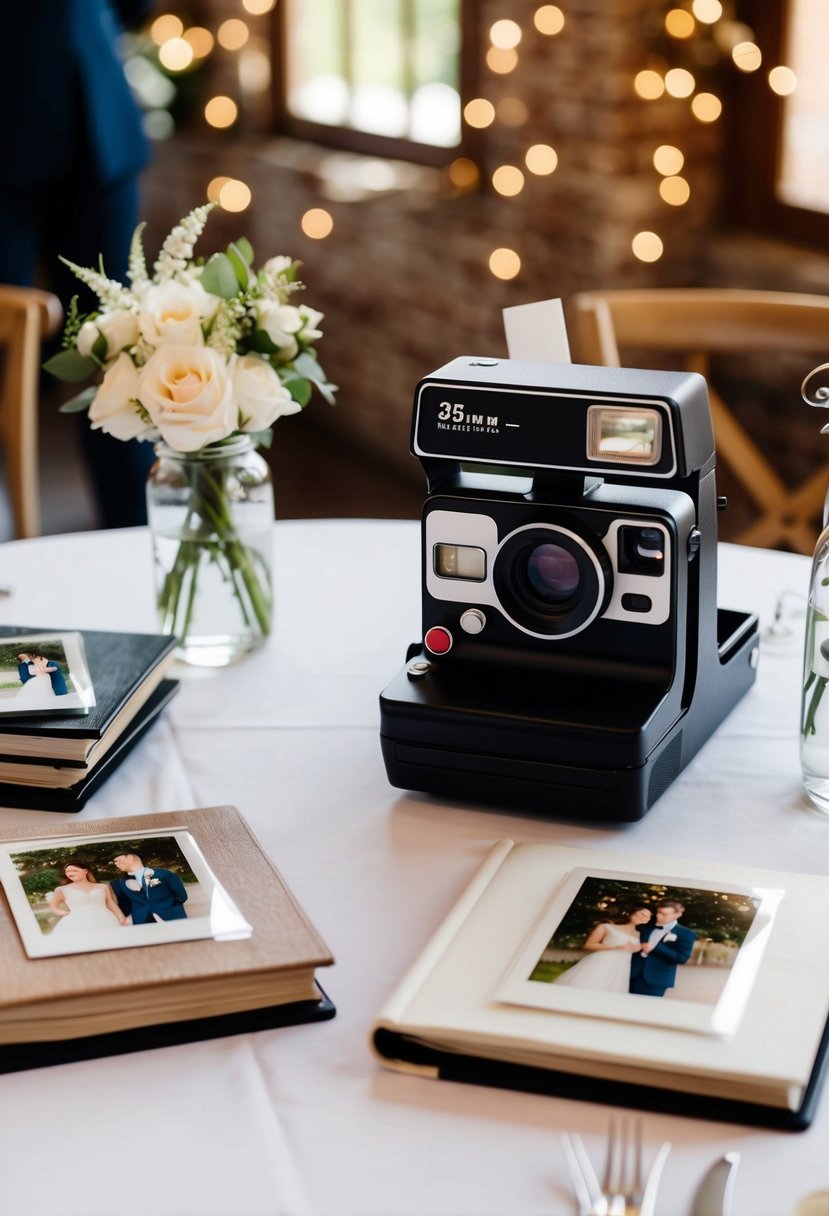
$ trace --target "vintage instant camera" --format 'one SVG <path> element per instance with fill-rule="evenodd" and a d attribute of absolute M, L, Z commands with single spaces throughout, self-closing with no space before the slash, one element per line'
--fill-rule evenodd
<path fill-rule="evenodd" d="M 754 682 L 759 643 L 756 615 L 717 608 L 717 508 L 714 441 L 705 381 L 700 375 L 463 357 L 420 381 L 415 396 L 411 449 L 425 468 L 429 492 L 422 515 L 423 639 L 409 647 L 405 666 L 381 695 L 381 741 L 388 777 L 393 786 L 535 811 L 553 817 L 589 816 L 628 821 L 642 817 Z"/>

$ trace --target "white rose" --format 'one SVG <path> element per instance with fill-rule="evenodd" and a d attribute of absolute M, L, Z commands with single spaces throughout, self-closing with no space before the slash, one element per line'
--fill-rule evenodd
<path fill-rule="evenodd" d="M 106 372 L 90 407 L 88 416 L 93 429 L 100 429 L 118 439 L 125 440 L 132 439 L 148 429 L 146 424 L 139 416 L 135 403 L 139 395 L 137 369 L 128 355 L 122 352 Z"/>
<path fill-rule="evenodd" d="M 161 345 L 142 368 L 138 378 L 138 396 L 166 443 L 176 451 L 195 451 L 205 445 L 225 438 L 236 429 L 237 412 L 231 380 L 223 359 L 211 347 L 171 345 Z"/>
<path fill-rule="evenodd" d="M 141 334 L 147 343 L 155 348 L 167 343 L 182 346 L 195 346 L 204 344 L 202 322 L 212 316 L 217 304 L 216 298 L 208 294 L 198 282 L 187 284 L 170 281 L 149 288 L 142 297 L 138 320 Z"/>
<path fill-rule="evenodd" d="M 95 323 L 107 341 L 106 359 L 112 358 L 121 352 L 135 345 L 139 337 L 138 319 L 133 312 L 122 309 L 102 314 L 97 318 Z"/>
<path fill-rule="evenodd" d="M 281 305 L 269 300 L 260 300 L 254 305 L 258 328 L 264 331 L 283 356 L 290 360 L 298 353 L 299 347 L 294 335 L 302 329 L 302 319 L 298 309 L 290 305 Z"/>
<path fill-rule="evenodd" d="M 233 385 L 234 397 L 239 411 L 240 427 L 243 431 L 254 432 L 265 430 L 281 416 L 298 412 L 302 407 L 294 401 L 288 389 L 283 386 L 278 375 L 267 361 L 255 354 L 248 354 L 237 359 L 233 371 Z"/>

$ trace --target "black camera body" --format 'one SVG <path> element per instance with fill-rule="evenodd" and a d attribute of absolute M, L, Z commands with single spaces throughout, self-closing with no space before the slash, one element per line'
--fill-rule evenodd
<path fill-rule="evenodd" d="M 423 639 L 409 647 L 404 668 L 381 694 L 381 743 L 389 781 L 396 787 L 532 810 L 556 818 L 590 817 L 627 821 L 641 818 L 750 687 L 757 671 L 758 627 L 756 615 L 717 608 L 717 537 L 714 439 L 705 380 L 699 375 L 466 357 L 454 360 L 419 383 L 415 396 L 411 447 L 427 475 L 429 493 L 422 515 Z"/>

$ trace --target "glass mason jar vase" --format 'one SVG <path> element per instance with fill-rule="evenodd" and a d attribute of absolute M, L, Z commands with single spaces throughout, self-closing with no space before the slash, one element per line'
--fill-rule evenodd
<path fill-rule="evenodd" d="M 813 558 L 807 608 L 800 728 L 800 755 L 805 789 L 813 805 L 825 814 L 829 814 L 829 696 L 825 695 L 829 677 L 829 527 L 825 527 L 818 540 Z"/>
<path fill-rule="evenodd" d="M 178 638 L 177 657 L 198 666 L 224 666 L 263 643 L 270 631 L 272 615 L 271 551 L 274 510 L 270 470 L 249 436 L 240 435 L 192 453 L 178 453 L 163 443 L 156 444 L 157 460 L 150 473 L 147 488 L 148 520 L 153 536 L 156 596 L 160 630 Z"/>

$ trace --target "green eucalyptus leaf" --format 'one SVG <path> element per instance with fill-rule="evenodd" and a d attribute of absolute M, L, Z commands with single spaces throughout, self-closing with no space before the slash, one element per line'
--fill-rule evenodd
<path fill-rule="evenodd" d="M 248 345 L 250 349 L 257 353 L 269 355 L 277 354 L 279 349 L 272 341 L 265 330 L 255 329 L 248 337 Z"/>
<path fill-rule="evenodd" d="M 249 240 L 245 237 L 239 237 L 233 244 L 245 261 L 249 267 L 252 267 L 254 260 L 254 251 Z"/>
<path fill-rule="evenodd" d="M 70 382 L 81 382 L 97 371 L 100 367 L 94 358 L 82 356 L 74 347 L 57 352 L 43 364 L 44 370 L 62 380 Z"/>
<path fill-rule="evenodd" d="M 313 354 L 308 351 L 302 351 L 293 361 L 293 365 L 299 374 L 309 379 L 316 381 L 324 381 L 325 377 L 321 367 Z"/>
<path fill-rule="evenodd" d="M 293 399 L 303 407 L 307 405 L 311 398 L 313 389 L 311 382 L 303 378 L 297 376 L 289 378 L 287 377 L 283 378 L 283 382 L 289 390 Z"/>
<path fill-rule="evenodd" d="M 251 278 L 251 274 L 248 262 L 236 244 L 230 244 L 226 251 L 226 257 L 232 266 L 239 286 L 243 291 L 247 289 L 250 283 Z"/>
<path fill-rule="evenodd" d="M 97 386 L 90 386 L 60 405 L 59 412 L 67 414 L 79 412 L 87 410 L 96 396 L 97 391 Z"/>
<path fill-rule="evenodd" d="M 269 428 L 261 431 L 251 432 L 246 432 L 257 446 L 268 449 L 272 446 L 273 436 L 273 431 Z"/>
<path fill-rule="evenodd" d="M 201 283 L 206 291 L 225 299 L 231 299 L 239 293 L 239 281 L 233 264 L 228 256 L 222 253 L 216 253 L 210 257 L 204 268 L 201 278 Z"/>
<path fill-rule="evenodd" d="M 336 403 L 334 394 L 339 387 L 327 381 L 322 382 L 316 382 L 316 386 L 320 394 L 327 403 L 334 406 Z"/>

